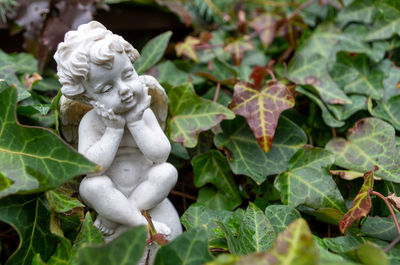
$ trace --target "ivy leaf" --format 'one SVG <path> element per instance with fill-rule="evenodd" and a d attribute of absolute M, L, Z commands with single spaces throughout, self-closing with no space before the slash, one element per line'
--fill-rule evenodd
<path fill-rule="evenodd" d="M 372 170 L 365 173 L 363 177 L 364 177 L 364 182 L 360 190 L 354 199 L 352 205 L 343 218 L 340 220 L 339 225 L 340 230 L 343 234 L 353 223 L 353 222 L 366 216 L 367 216 L 371 209 L 372 205 L 370 194 L 374 186 L 374 172 L 379 168 L 375 166 Z"/>
<path fill-rule="evenodd" d="M 256 206 L 252 203 L 250 203 L 243 217 L 240 227 L 239 231 L 240 231 L 237 239 L 241 247 L 241 255 L 246 255 L 255 252 L 261 252 L 266 250 L 271 247 L 276 236 L 275 232 L 273 227 L 263 212 Z"/>
<path fill-rule="evenodd" d="M 59 138 L 49 130 L 40 128 L 22 126 L 18 124 L 15 117 L 16 97 L 16 92 L 14 88 L 9 86 L 4 82 L 0 82 L 0 105 L 4 107 L 0 115 L 0 170 L 5 177 L 13 183 L 13 184 L 0 191 L 0 197 L 16 193 L 31 193 L 54 188 L 75 176 L 86 173 L 98 171 L 99 167 L 94 164 L 81 155 L 74 151 L 69 147 Z"/>
<path fill-rule="evenodd" d="M 383 82 L 384 74 L 380 70 L 372 68 L 367 56 L 363 54 L 360 54 L 353 56 L 347 53 L 342 52 L 337 54 L 337 60 L 330 72 L 333 79 L 337 84 L 339 84 L 346 93 L 355 93 L 370 96 L 375 99 L 381 99 L 383 92 Z"/>
<path fill-rule="evenodd" d="M 398 88 L 400 83 L 400 68 L 394 65 L 393 65 L 392 61 L 386 59 L 382 61 L 381 66 L 381 70 L 386 73 L 386 76 L 383 82 L 384 90 L 383 98 L 385 102 L 386 101 L 392 97 L 398 95 L 400 95 L 400 89 Z"/>
<path fill-rule="evenodd" d="M 274 186 L 281 192 L 281 200 L 286 204 L 293 207 L 303 204 L 314 209 L 325 208 L 327 207 L 341 210 L 345 209 L 343 198 L 328 171 L 329 167 L 333 164 L 334 160 L 333 154 L 322 149 L 307 146 L 296 153 L 290 160 L 288 170 L 280 174 L 275 180 Z"/>
<path fill-rule="evenodd" d="M 73 265 L 78 264 L 78 262 L 80 255 L 80 249 L 92 244 L 99 244 L 104 243 L 104 240 L 102 236 L 100 231 L 94 226 L 93 221 L 90 215 L 90 213 L 86 213 L 84 221 L 82 225 L 81 226 L 80 231 L 76 238 L 75 239 L 71 252 L 71 256 L 69 262 Z"/>
<path fill-rule="evenodd" d="M 175 64 L 170 61 L 165 61 L 155 66 L 156 72 L 156 76 L 155 76 L 160 83 L 166 82 L 173 86 L 178 86 L 183 84 L 184 83 L 189 81 L 189 75 L 185 72 L 179 69 L 175 66 Z"/>
<path fill-rule="evenodd" d="M 112 264 L 125 265 L 136 264 L 140 259 L 142 257 L 145 246 L 147 232 L 147 228 L 144 226 L 137 226 L 119 236 L 108 244 L 95 246 L 83 245 L 79 252 L 78 265 L 95 265 Z"/>
<path fill-rule="evenodd" d="M 267 176 L 280 173 L 287 168 L 290 157 L 306 143 L 306 136 L 302 129 L 285 117 L 281 116 L 277 127 L 275 136 L 272 144 L 269 153 L 265 153 L 259 145 L 252 132 L 243 118 L 239 117 L 232 121 L 225 121 L 221 123 L 222 133 L 215 136 L 214 141 L 216 146 L 225 150 L 228 155 L 230 166 L 233 172 L 238 175 L 243 174 L 250 177 L 259 184 L 263 182 Z"/>
<path fill-rule="evenodd" d="M 217 187 L 219 191 L 235 202 L 236 206 L 240 205 L 241 201 L 240 195 L 236 185 L 233 178 L 229 165 L 226 159 L 219 151 L 215 150 L 211 150 L 206 153 L 198 155 L 192 159 L 191 163 L 193 167 L 194 173 L 194 183 L 197 188 L 201 187 L 208 183 L 211 183 Z"/>
<path fill-rule="evenodd" d="M 195 147 L 197 144 L 197 139 L 198 135 L 201 131 L 205 131 L 215 126 L 225 119 L 233 119 L 234 115 L 230 110 L 219 104 L 200 98 L 195 92 L 191 84 L 186 83 L 186 84 L 171 89 L 168 94 L 169 97 L 170 115 L 168 122 L 169 125 L 167 131 L 168 135 L 173 141 L 181 143 L 186 147 Z"/>
<path fill-rule="evenodd" d="M 387 254 L 380 247 L 375 244 L 371 242 L 366 242 L 360 246 L 356 251 L 357 258 L 363 263 L 361 264 L 369 265 L 373 265 L 377 264 L 384 265 L 389 265 L 390 263 Z"/>
<path fill-rule="evenodd" d="M 381 120 L 374 118 L 365 118 L 358 121 L 347 133 L 347 140 L 343 138 L 334 138 L 329 141 L 325 148 L 335 154 L 335 164 L 339 166 L 353 171 L 364 172 L 368 171 L 376 165 L 379 167 L 379 171 L 376 172 L 375 175 L 389 181 L 400 182 L 400 158 L 395 146 L 396 142 L 395 137 L 395 130 L 391 125 Z"/>
<path fill-rule="evenodd" d="M 238 206 L 238 199 L 234 200 L 223 193 L 219 191 L 212 187 L 205 187 L 201 189 L 200 189 L 198 193 L 198 195 L 197 202 L 206 206 L 214 210 L 232 210 Z"/>
<path fill-rule="evenodd" d="M 271 13 L 264 13 L 254 18 L 249 24 L 249 25 L 257 31 L 261 40 L 261 41 L 265 48 L 267 48 L 271 44 L 275 37 L 276 31 L 275 33 L 276 29 L 277 19 L 275 15 Z"/>
<path fill-rule="evenodd" d="M 72 245 L 71 247 L 71 242 L 67 239 L 60 236 L 58 238 L 60 241 L 57 246 L 55 253 L 53 254 L 47 262 L 47 265 L 70 265 L 69 260 L 71 253 Z"/>
<path fill-rule="evenodd" d="M 386 102 L 382 101 L 378 101 L 378 105 L 373 109 L 372 114 L 374 116 L 385 120 L 389 122 L 394 127 L 399 131 L 400 131 L 400 95 L 398 95 L 391 98 Z"/>
<path fill-rule="evenodd" d="M 61 186 L 53 190 L 46 192 L 47 201 L 49 202 L 49 205 L 52 210 L 58 213 L 65 213 L 75 208 L 80 207 L 85 207 L 75 196 L 77 196 L 79 184 L 79 180 L 75 178 L 65 183 Z"/>
<path fill-rule="evenodd" d="M 198 58 L 195 47 L 196 45 L 200 44 L 200 39 L 191 36 L 187 36 L 184 41 L 185 42 L 180 42 L 177 44 L 176 44 L 175 48 L 177 56 L 179 56 L 184 55 L 193 60 L 196 62 L 198 62 Z"/>
<path fill-rule="evenodd" d="M 377 8 L 382 15 L 384 19 L 377 20 L 370 32 L 367 36 L 365 40 L 370 41 L 384 39 L 388 38 L 395 34 L 400 34 L 400 2 L 393 0 L 381 0 L 376 2 L 377 4 Z"/>
<path fill-rule="evenodd" d="M 344 25 L 350 22 L 362 22 L 366 24 L 371 24 L 374 17 L 376 13 L 376 8 L 374 0 L 356 0 L 353 2 L 348 6 L 339 12 L 339 13 L 336 18 L 336 21 Z"/>
<path fill-rule="evenodd" d="M 273 227 L 276 233 L 278 234 L 284 231 L 288 225 L 297 219 L 301 217 L 300 213 L 294 208 L 286 205 L 271 205 L 266 208 L 265 213 L 265 214 Z"/>
<path fill-rule="evenodd" d="M 50 214 L 41 198 L 30 196 L 9 196 L 0 200 L 0 220 L 12 226 L 17 231 L 20 241 L 17 249 L 10 257 L 7 262 L 8 265 L 30 265 L 34 256 L 39 253 L 43 259 L 47 260 L 54 250 L 57 243 L 57 238 L 49 232 L 50 220 Z"/>
<path fill-rule="evenodd" d="M 31 96 L 27 89 L 20 81 L 17 74 L 32 74 L 38 71 L 37 67 L 37 62 L 35 58 L 30 54 L 25 53 L 21 53 L 14 55 L 10 55 L 0 50 L 0 79 L 4 80 L 10 84 L 16 87 L 18 91 L 18 101 L 21 101 Z"/>
<path fill-rule="evenodd" d="M 397 236 L 397 230 L 393 219 L 391 215 L 390 216 L 384 217 L 377 216 L 371 217 L 370 216 L 366 218 L 365 223 L 364 221 L 361 228 L 361 232 L 366 234 L 366 235 L 387 241 L 391 241 L 395 239 Z M 396 214 L 397 219 L 400 220 L 400 213 Z"/>
<path fill-rule="evenodd" d="M 212 257 L 208 251 L 208 245 L 207 234 L 204 228 L 195 228 L 185 232 L 170 243 L 160 248 L 157 253 L 155 260 L 154 265 L 174 265 L 178 264 L 185 265 L 201 265 L 208 261 L 212 259 Z"/>
<path fill-rule="evenodd" d="M 239 39 L 230 43 L 224 47 L 224 51 L 227 52 L 231 53 L 233 59 L 236 66 L 239 66 L 244 57 L 244 56 L 246 52 L 251 50 L 254 48 L 252 43 L 248 40 L 243 39 Z"/>
<path fill-rule="evenodd" d="M 209 208 L 203 205 L 196 203 L 190 206 L 181 217 L 181 223 L 185 226 L 186 230 L 190 230 L 197 227 L 202 227 L 207 230 L 208 238 L 210 241 L 218 237 L 217 233 L 215 231 L 218 226 L 214 220 L 220 220 L 224 222 L 224 223 L 232 216 L 232 212 L 220 210 L 216 211 Z"/>
<path fill-rule="evenodd" d="M 344 125 L 345 123 L 344 121 L 340 121 L 336 119 L 323 102 L 316 96 L 307 90 L 300 86 L 297 86 L 295 90 L 305 95 L 321 109 L 323 122 L 324 121 L 328 126 L 333 127 L 340 127 Z M 350 104 L 346 104 L 346 106 L 348 105 Z"/>
<path fill-rule="evenodd" d="M 322 99 L 325 103 L 332 104 L 351 104 L 350 100 L 332 79 L 328 72 L 326 60 L 324 57 L 318 54 L 308 55 L 298 53 L 291 61 L 288 68 L 288 76 L 289 80 L 297 84 L 304 85 L 311 85 L 315 88 Z"/>
<path fill-rule="evenodd" d="M 207 265 L 234 265 L 251 264 L 274 265 L 292 264 L 301 265 L 315 265 L 319 264 L 318 254 L 318 250 L 314 241 L 313 236 L 305 220 L 303 219 L 298 219 L 292 223 L 280 234 L 279 234 L 270 250 L 266 252 L 256 253 L 244 257 L 232 256 L 223 256 L 219 258 L 214 262 L 207 263 Z"/>
<path fill-rule="evenodd" d="M 141 52 L 141 56 L 137 59 L 134 65 L 136 70 L 139 75 L 143 73 L 160 60 L 164 53 L 170 39 L 172 35 L 172 31 L 168 31 L 163 33 L 152 39 L 144 46 Z"/>
<path fill-rule="evenodd" d="M 288 88 L 284 85 L 275 81 L 270 81 L 260 90 L 256 89 L 254 85 L 244 82 L 237 83 L 234 88 L 234 95 L 230 107 L 234 113 L 245 117 L 257 140 L 262 149 L 266 152 L 270 150 L 280 114 L 285 110 L 293 107 L 295 103 L 294 97 Z"/>

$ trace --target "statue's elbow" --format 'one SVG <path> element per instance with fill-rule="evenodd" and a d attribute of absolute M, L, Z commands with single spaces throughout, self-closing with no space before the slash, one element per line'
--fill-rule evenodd
<path fill-rule="evenodd" d="M 157 164 L 166 162 L 171 151 L 171 146 L 169 142 L 166 142 L 166 143 L 158 145 L 155 149 L 154 147 L 154 152 L 152 152 L 151 157 L 150 159 Z"/>

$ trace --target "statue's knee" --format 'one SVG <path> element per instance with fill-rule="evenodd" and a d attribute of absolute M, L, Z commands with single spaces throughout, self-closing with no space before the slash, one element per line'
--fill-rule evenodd
<path fill-rule="evenodd" d="M 176 184 L 178 176 L 178 173 L 175 167 L 169 163 L 165 163 L 158 165 L 149 172 L 149 179 L 152 183 L 156 183 L 160 185 L 171 187 L 171 188 Z"/>
<path fill-rule="evenodd" d="M 80 195 L 83 199 L 87 201 L 91 201 L 91 198 L 98 195 L 108 191 L 109 189 L 112 185 L 112 181 L 106 176 L 99 176 L 95 177 L 87 177 L 83 179 L 79 187 L 79 191 Z"/>

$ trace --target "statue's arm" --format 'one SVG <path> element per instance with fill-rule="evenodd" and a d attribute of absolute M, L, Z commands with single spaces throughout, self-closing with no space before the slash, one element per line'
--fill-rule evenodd
<path fill-rule="evenodd" d="M 121 141 L 124 132 L 124 128 L 117 128 L 107 127 L 102 130 L 101 128 L 103 124 L 102 119 L 98 116 L 94 110 L 91 110 L 83 117 L 79 126 L 79 138 L 78 151 L 91 161 L 103 167 L 104 171 L 110 166 L 113 161 Z"/>
<path fill-rule="evenodd" d="M 156 163 L 162 163 L 166 161 L 168 157 L 171 150 L 171 146 L 165 134 L 161 128 L 152 110 L 149 108 L 144 111 L 142 118 L 136 121 L 127 124 L 128 127 L 138 147 L 147 158 Z"/>

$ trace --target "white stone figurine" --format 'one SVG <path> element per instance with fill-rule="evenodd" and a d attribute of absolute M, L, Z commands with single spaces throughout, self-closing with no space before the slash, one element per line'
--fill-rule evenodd
<path fill-rule="evenodd" d="M 133 65 L 139 54 L 137 50 L 120 36 L 114 34 L 98 22 L 94 21 L 80 26 L 77 30 L 66 33 L 64 42 L 60 43 L 54 57 L 58 65 L 57 69 L 62 87 L 62 93 L 66 98 L 62 99 L 61 113 L 73 105 L 71 100 L 79 101 L 94 107 L 84 115 L 79 125 L 78 138 L 78 151 L 104 169 L 99 173 L 87 175 L 80 184 L 79 193 L 84 202 L 99 213 L 95 223 L 108 243 L 130 227 L 149 224 L 140 211 L 147 210 L 158 233 L 165 234 L 170 241 L 182 232 L 179 217 L 174 207 L 166 197 L 177 181 L 177 172 L 174 166 L 166 162 L 170 152 L 171 146 L 163 130 L 167 114 L 167 95 L 155 78 L 146 75 L 138 76 Z M 157 246 L 148 246 L 139 264 L 144 264 L 148 249 L 155 250 Z M 150 256 L 154 258 L 154 250 Z"/>

